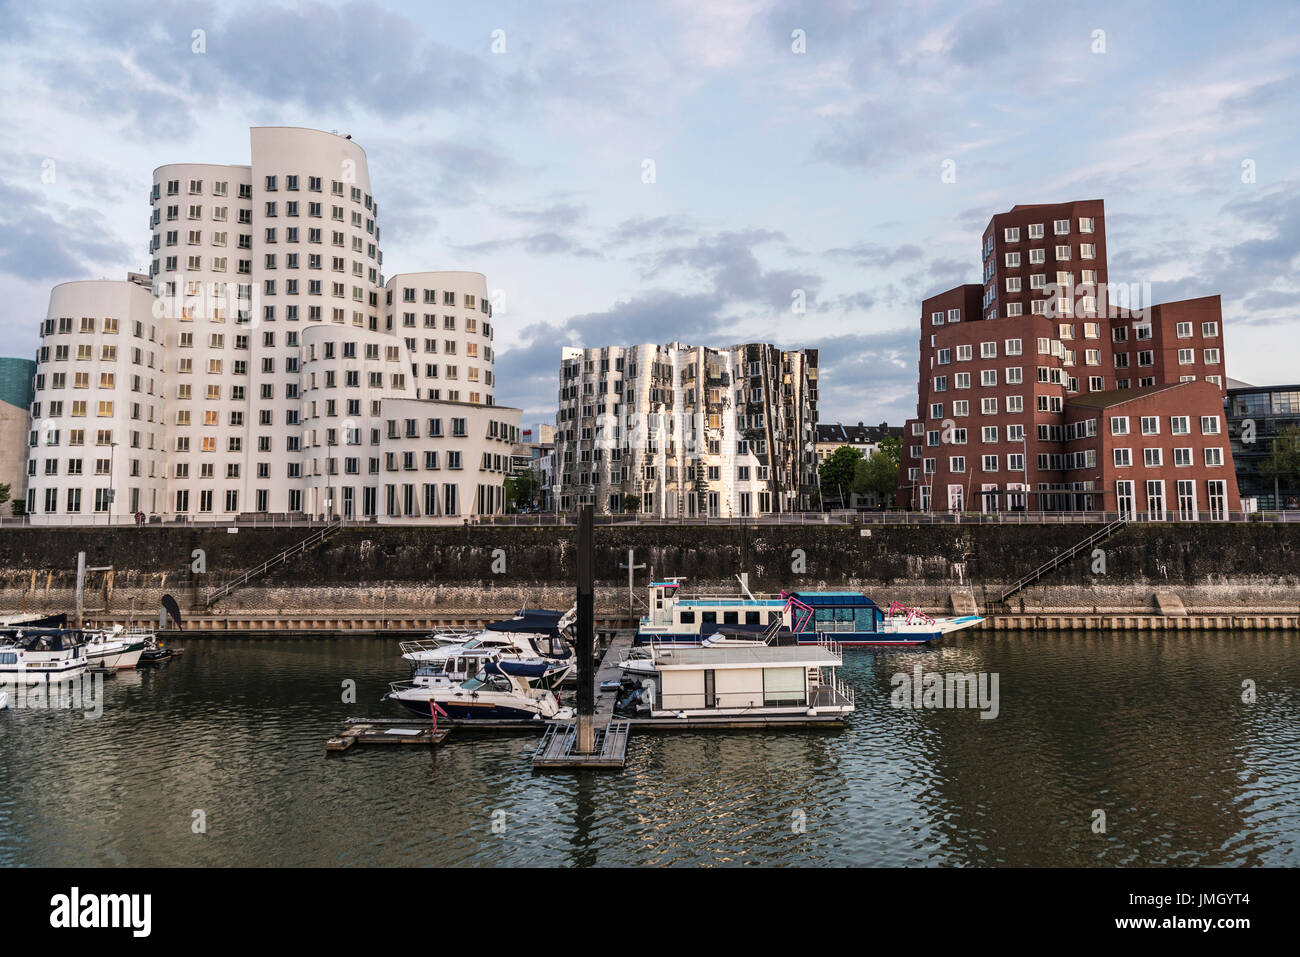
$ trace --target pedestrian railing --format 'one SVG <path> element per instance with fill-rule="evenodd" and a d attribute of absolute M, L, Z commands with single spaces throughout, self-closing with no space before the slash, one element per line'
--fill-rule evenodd
<path fill-rule="evenodd" d="M 1002 593 L 1000 601 L 1004 602 L 1014 594 L 1064 563 L 1074 556 L 1106 539 L 1128 523 L 1128 518 L 1118 517 L 1085 539 L 1066 549 L 1018 580 Z"/>
<path fill-rule="evenodd" d="M 740 516 L 699 516 L 595 515 L 597 525 L 682 526 L 839 525 L 1104 525 L 1120 517 L 1120 512 L 971 512 L 867 511 L 835 510 Z M 285 513 L 216 520 L 151 519 L 140 527 L 131 516 L 43 515 L 0 518 L 0 528 L 92 527 L 173 529 L 208 528 L 293 528 L 316 529 L 344 524 L 374 526 L 482 526 L 563 527 L 577 524 L 576 514 L 530 514 L 459 517 L 447 519 L 391 520 L 381 517 L 329 519 Z M 1203 510 L 1193 515 L 1174 512 L 1131 512 L 1124 516 L 1133 523 L 1300 523 L 1300 509 L 1277 511 L 1212 513 Z"/>
<path fill-rule="evenodd" d="M 260 565 L 245 572 L 236 578 L 215 589 L 207 598 L 206 604 L 209 609 L 219 600 L 261 575 L 276 565 L 286 562 L 289 558 L 303 553 L 322 542 L 329 535 L 343 526 L 343 519 L 338 519 L 315 532 L 298 543 L 283 550 Z"/>

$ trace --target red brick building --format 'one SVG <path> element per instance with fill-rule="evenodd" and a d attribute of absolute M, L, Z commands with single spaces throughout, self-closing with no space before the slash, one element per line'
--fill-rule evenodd
<path fill-rule="evenodd" d="M 1148 511 L 1156 517 L 1221 517 L 1240 508 L 1222 407 L 1225 383 L 1219 296 L 1151 306 L 1144 289 L 1112 289 L 1107 278 L 1104 203 L 1092 201 L 1018 207 L 992 218 L 982 240 L 983 283 L 960 286 L 924 300 L 922 307 L 917 417 L 906 424 L 897 504 L 921 510 Z M 1132 432 L 1110 433 L 1112 423 L 1121 430 L 1128 419 Z"/>

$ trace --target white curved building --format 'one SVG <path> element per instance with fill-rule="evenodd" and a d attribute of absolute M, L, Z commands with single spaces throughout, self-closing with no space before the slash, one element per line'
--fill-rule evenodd
<path fill-rule="evenodd" d="M 389 520 L 456 520 L 500 511 L 510 444 L 518 438 L 519 410 L 495 406 L 491 317 L 485 278 L 476 272 L 434 272 L 396 276 L 384 284 L 379 221 L 364 150 L 349 138 L 310 129 L 271 127 L 251 130 L 251 166 L 172 164 L 155 169 L 151 193 L 150 276 L 121 282 L 66 283 L 54 289 L 37 357 L 28 508 L 34 520 L 73 522 L 128 517 L 138 511 L 167 520 L 230 520 L 242 515 L 301 514 Z M 93 434 L 110 452 L 106 473 L 67 445 L 71 430 L 84 442 L 87 424 L 71 419 L 93 418 Z M 440 475 L 413 476 L 412 457 Z M 408 419 L 424 424 L 409 436 Z"/>

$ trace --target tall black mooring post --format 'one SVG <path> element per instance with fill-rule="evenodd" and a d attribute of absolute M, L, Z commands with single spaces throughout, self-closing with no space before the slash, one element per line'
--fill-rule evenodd
<path fill-rule="evenodd" d="M 595 730 L 594 645 L 594 583 L 593 579 L 594 549 L 593 525 L 594 521 L 594 505 L 582 505 L 578 524 L 576 561 L 577 581 L 576 654 L 578 659 L 577 718 L 577 731 L 576 752 L 591 753 L 594 749 Z"/>

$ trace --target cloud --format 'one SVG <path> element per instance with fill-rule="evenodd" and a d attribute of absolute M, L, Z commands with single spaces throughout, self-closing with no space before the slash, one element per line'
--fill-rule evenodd
<path fill-rule="evenodd" d="M 644 243 L 654 240 L 674 240 L 697 234 L 696 230 L 679 218 L 668 216 L 636 217 L 623 220 L 610 232 L 610 243 L 617 245 L 625 245 L 633 243 Z"/>
<path fill-rule="evenodd" d="M 824 255 L 830 258 L 850 262 L 856 265 L 871 268 L 887 268 L 898 263 L 919 260 L 923 255 L 923 251 L 919 245 L 905 243 L 897 246 L 887 246 L 870 242 L 863 242 L 850 247 L 839 247 L 826 250 Z"/>
<path fill-rule="evenodd" d="M 811 306 L 822 283 L 821 277 L 809 271 L 765 268 L 752 250 L 765 244 L 785 240 L 784 234 L 772 230 L 753 228 L 744 230 L 724 231 L 698 239 L 695 244 L 668 247 L 650 255 L 651 262 L 644 272 L 645 278 L 654 279 L 678 267 L 708 276 L 716 297 L 725 300 L 764 304 L 768 309 L 784 311 L 789 308 L 795 292 L 802 290 L 806 304 Z"/>
<path fill-rule="evenodd" d="M 70 206 L 33 189 L 21 187 L 8 180 L 0 180 L 0 273 L 24 279 L 63 281 L 85 277 L 93 273 L 93 266 L 120 266 L 130 262 L 130 246 L 117 239 L 100 213 L 95 209 Z"/>

